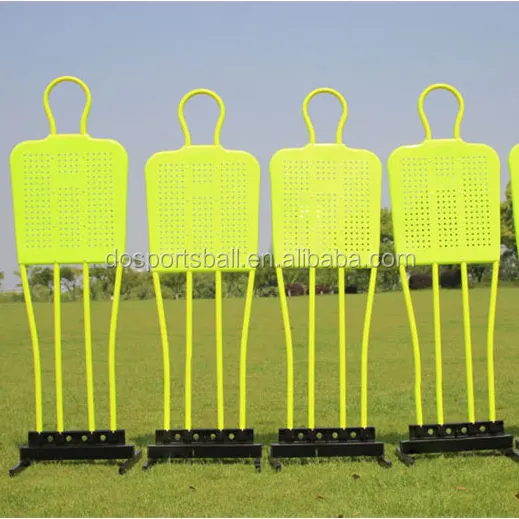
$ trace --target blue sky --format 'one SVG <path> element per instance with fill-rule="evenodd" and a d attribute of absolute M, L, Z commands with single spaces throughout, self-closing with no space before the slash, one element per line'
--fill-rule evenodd
<path fill-rule="evenodd" d="M 346 145 L 374 150 L 384 163 L 393 148 L 422 141 L 423 132 L 415 107 L 420 92 L 431 83 L 447 82 L 456 86 L 465 97 L 466 111 L 461 130 L 462 139 L 492 145 L 501 157 L 502 191 L 508 181 L 507 153 L 519 140 L 519 38 L 517 32 L 519 5 L 512 3 L 50 3 L 0 3 L 0 269 L 6 273 L 5 289 L 14 286 L 16 262 L 8 155 L 19 141 L 46 137 L 49 127 L 41 104 L 44 87 L 58 75 L 75 75 L 87 82 L 94 98 L 87 131 L 93 136 L 118 139 L 127 149 L 130 161 L 129 173 L 128 252 L 146 252 L 147 242 L 144 165 L 153 152 L 181 147 L 183 141 L 175 110 L 181 97 L 192 88 L 210 88 L 221 94 L 228 114 L 222 132 L 222 144 L 227 148 L 248 150 L 258 158 L 262 167 L 260 251 L 270 248 L 269 158 L 277 149 L 304 145 L 309 139 L 300 111 L 304 96 L 315 87 L 328 86 L 342 91 L 350 107 L 344 135 Z M 50 97 L 59 132 L 78 132 L 84 97 L 78 86 L 61 84 Z M 210 143 L 217 116 L 216 104 L 210 99 L 196 98 L 187 105 L 186 115 L 194 143 Z M 454 98 L 443 92 L 434 92 L 425 102 L 434 137 L 451 137 L 457 108 Z M 319 141 L 332 141 L 339 116 L 339 105 L 332 97 L 322 96 L 309 105 Z M 383 205 L 389 205 L 389 195 L 384 171 Z"/>

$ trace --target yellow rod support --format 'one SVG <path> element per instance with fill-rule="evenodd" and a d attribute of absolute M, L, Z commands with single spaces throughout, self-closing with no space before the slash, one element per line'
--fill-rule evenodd
<path fill-rule="evenodd" d="M 192 427 L 192 362 L 193 340 L 193 271 L 186 271 L 186 349 L 185 372 L 185 428 L 190 431 Z"/>
<path fill-rule="evenodd" d="M 467 262 L 462 262 L 461 265 L 462 287 L 463 309 L 465 340 L 466 373 L 468 412 L 468 421 L 474 424 L 475 420 L 474 386 L 473 381 L 472 343 L 471 342 L 470 317 L 468 277 Z"/>
<path fill-rule="evenodd" d="M 315 426 L 315 302 L 316 274 L 315 267 L 309 267 L 309 298 L 308 339 L 308 427 L 313 430 Z"/>
<path fill-rule="evenodd" d="M 499 261 L 493 262 L 489 314 L 487 345 L 487 358 L 488 378 L 489 420 L 493 422 L 496 420 L 495 385 L 494 358 L 494 334 L 497 299 L 498 280 L 499 270 Z"/>
<path fill-rule="evenodd" d="M 283 271 L 281 267 L 276 266 L 276 273 L 278 288 L 280 302 L 284 329 L 286 346 L 287 364 L 287 429 L 293 429 L 294 425 L 294 371 L 293 348 L 290 321 L 283 277 Z"/>
<path fill-rule="evenodd" d="M 169 347 L 167 327 L 161 288 L 160 277 L 156 271 L 152 271 L 152 275 L 155 292 L 161 339 L 163 356 L 163 388 L 164 400 L 163 404 L 164 410 L 164 429 L 168 431 L 171 427 L 171 414 L 170 410 L 171 390 L 170 365 Z"/>
<path fill-rule="evenodd" d="M 338 300 L 339 322 L 339 344 L 340 396 L 340 427 L 344 429 L 347 425 L 347 416 L 346 401 L 347 393 L 346 380 L 347 376 L 346 371 L 346 333 L 345 310 L 345 271 L 344 267 L 338 267 Z"/>
<path fill-rule="evenodd" d="M 29 284 L 26 265 L 20 263 L 20 272 L 27 314 L 32 345 L 34 370 L 35 396 L 36 431 L 41 433 L 43 428 L 42 419 L 42 393 L 41 368 L 39 342 L 36 323 Z"/>
<path fill-rule="evenodd" d="M 116 335 L 121 286 L 123 270 L 123 266 L 119 263 L 116 267 L 116 272 L 111 319 L 110 325 L 109 344 L 109 384 L 110 406 L 110 429 L 115 432 L 117 425 L 116 392 L 115 354 Z"/>
<path fill-rule="evenodd" d="M 217 394 L 218 416 L 218 429 L 223 430 L 224 428 L 224 398 L 223 375 L 223 342 L 222 319 L 222 275 L 221 271 L 215 271 L 215 295 L 216 317 L 216 354 L 217 376 Z"/>
<path fill-rule="evenodd" d="M 64 431 L 63 404 L 62 375 L 62 351 L 61 328 L 61 290 L 60 267 L 59 263 L 54 263 L 54 281 L 53 285 L 54 295 L 54 319 L 55 341 L 55 364 L 56 386 L 56 407 L 57 429 L 58 433 Z"/>
<path fill-rule="evenodd" d="M 437 423 L 443 426 L 444 422 L 443 397 L 442 366 L 442 355 L 441 332 L 440 299 L 439 272 L 439 266 L 436 262 L 432 267 L 433 295 L 434 326 L 435 346 L 436 385 Z"/>
<path fill-rule="evenodd" d="M 84 316 L 85 348 L 85 359 L 86 367 L 87 389 L 88 417 L 88 425 L 91 432 L 95 431 L 96 426 L 95 421 L 94 391 L 93 372 L 92 346 L 91 329 L 90 293 L 89 267 L 88 263 L 83 263 L 83 294 Z"/>
<path fill-rule="evenodd" d="M 377 268 L 371 268 L 366 310 L 362 341 L 361 362 L 361 427 L 367 427 L 368 417 L 367 419 L 368 401 L 368 357 L 369 339 L 372 313 L 376 286 Z"/>
<path fill-rule="evenodd" d="M 241 339 L 240 356 L 240 414 L 239 419 L 240 425 L 240 429 L 244 430 L 246 427 L 246 385 L 247 355 L 248 336 L 252 303 L 254 292 L 255 270 L 249 271 L 247 288 L 243 323 Z"/>
<path fill-rule="evenodd" d="M 407 310 L 412 342 L 414 359 L 415 375 L 415 397 L 416 417 L 417 425 L 423 425 L 422 397 L 421 394 L 421 369 L 420 348 L 418 335 L 415 316 L 404 263 L 400 264 L 399 267 L 405 302 Z"/>

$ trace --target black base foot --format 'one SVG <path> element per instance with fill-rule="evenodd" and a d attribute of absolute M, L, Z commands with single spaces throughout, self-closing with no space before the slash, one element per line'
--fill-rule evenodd
<path fill-rule="evenodd" d="M 519 454 L 513 449 L 513 436 L 504 433 L 504 421 L 466 423 L 432 424 L 419 426 L 415 425 L 409 425 L 409 440 L 400 441 L 400 446 L 396 452 L 399 459 L 408 466 L 412 466 L 415 461 L 410 455 L 415 454 L 438 453 L 493 450 L 499 451 L 519 462 Z"/>
<path fill-rule="evenodd" d="M 515 448 L 512 448 L 505 451 L 504 452 L 505 455 L 510 458 L 514 461 L 519 462 L 519 452 L 515 449 L 519 449 L 519 440 L 515 440 Z"/>
<path fill-rule="evenodd" d="M 414 458 L 411 457 L 406 454 L 403 453 L 400 447 L 399 446 L 396 450 L 396 454 L 399 460 L 409 467 L 414 465 L 415 461 Z"/>
<path fill-rule="evenodd" d="M 309 429 L 305 428 L 295 429 L 279 429 L 279 443 L 272 444 L 270 451 L 270 463 L 277 471 L 281 470 L 281 464 L 279 458 L 340 457 L 376 457 L 380 464 L 386 467 L 390 467 L 391 463 L 384 455 L 384 443 L 375 441 L 375 427 L 369 427 L 365 428 L 357 427 L 343 429 L 339 428 L 325 428 Z"/>
<path fill-rule="evenodd" d="M 261 471 L 261 464 L 262 448 L 261 444 L 254 443 L 254 433 L 252 429 L 225 429 L 221 430 L 215 429 L 178 429 L 174 430 L 157 430 L 155 434 L 155 444 L 148 446 L 148 458 L 143 468 L 147 470 L 160 460 L 185 458 L 184 459 L 208 458 L 213 459 L 226 459 L 253 458 L 256 470 Z"/>
<path fill-rule="evenodd" d="M 125 444 L 125 430 L 112 431 L 108 430 L 91 431 L 67 431 L 59 432 L 55 431 L 29 432 L 28 437 L 28 445 L 20 447 L 20 462 L 9 471 L 10 476 L 15 476 L 36 461 L 91 460 L 126 460 L 119 468 L 119 473 L 124 474 L 139 460 L 142 455 L 141 451 L 136 451 L 134 446 Z"/>
<path fill-rule="evenodd" d="M 270 456 L 269 457 L 269 462 L 272 468 L 274 468 L 276 472 L 280 472 L 282 467 L 282 466 L 279 460 Z"/>
<path fill-rule="evenodd" d="M 386 468 L 390 468 L 392 467 L 392 463 L 389 459 L 384 456 L 379 456 L 377 459 L 378 462 L 381 467 Z"/>
<path fill-rule="evenodd" d="M 119 468 L 119 475 L 123 475 L 133 468 L 133 467 L 142 457 L 142 450 L 136 450 L 133 456 L 125 461 Z"/>
<path fill-rule="evenodd" d="M 31 462 L 28 460 L 20 460 L 14 467 L 9 470 L 9 477 L 13 477 L 23 471 L 31 465 Z"/>

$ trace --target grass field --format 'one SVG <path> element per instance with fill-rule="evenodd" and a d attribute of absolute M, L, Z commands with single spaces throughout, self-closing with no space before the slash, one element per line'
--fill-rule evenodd
<path fill-rule="evenodd" d="M 369 361 L 369 423 L 376 427 L 394 467 L 385 470 L 372 460 L 325 460 L 285 463 L 281 473 L 275 473 L 268 465 L 265 446 L 263 472 L 256 474 L 252 464 L 192 463 L 161 464 L 144 473 L 138 465 L 124 477 L 119 476 L 115 466 L 105 464 L 37 464 L 15 478 L 8 478 L 8 469 L 18 460 L 18 448 L 34 425 L 32 357 L 24 305 L 16 303 L 1 304 L 0 347 L 0 515 L 5 516 L 171 516 L 175 517 L 263 516 L 342 517 L 371 516 L 518 516 L 519 465 L 504 457 L 485 455 L 432 456 L 419 458 L 413 468 L 406 468 L 393 454 L 398 440 L 406 437 L 408 423 L 414 423 L 413 362 L 409 331 L 402 293 L 382 293 L 375 298 Z M 126 428 L 128 438 L 143 448 L 152 441 L 154 429 L 162 427 L 162 362 L 159 331 L 154 301 L 121 303 L 117 346 L 118 426 Z M 276 439 L 277 429 L 285 426 L 285 346 L 278 299 L 256 299 L 253 305 L 248 360 L 248 425 L 255 427 L 258 440 L 266 446 Z M 517 289 L 503 288 L 499 294 L 496 330 L 496 370 L 497 414 L 510 433 L 519 434 L 519 323 L 517 317 Z M 338 426 L 338 341 L 336 296 L 317 297 L 316 423 L 320 426 Z M 196 300 L 195 305 L 194 337 L 193 426 L 216 427 L 216 392 L 214 332 L 214 300 Z M 461 291 L 443 291 L 442 296 L 445 413 L 447 421 L 465 420 L 467 416 Z M 81 304 L 63 305 L 63 341 L 65 428 L 85 428 L 87 415 Z M 238 426 L 238 359 L 243 299 L 224 300 L 224 326 L 226 426 Z M 360 338 L 366 299 L 364 295 L 347 295 L 348 386 L 348 426 L 360 424 Z M 471 290 L 471 303 L 477 419 L 487 419 L 486 336 L 489 291 L 482 288 Z M 424 413 L 425 422 L 435 422 L 432 292 L 413 293 L 422 345 Z M 110 303 L 93 303 L 95 389 L 98 428 L 108 427 L 107 350 Z M 184 301 L 166 301 L 172 352 L 172 427 L 183 427 Z M 289 300 L 293 326 L 296 380 L 296 426 L 306 426 L 307 297 Z M 40 331 L 44 392 L 44 428 L 55 428 L 52 304 L 39 303 L 35 309 Z"/>

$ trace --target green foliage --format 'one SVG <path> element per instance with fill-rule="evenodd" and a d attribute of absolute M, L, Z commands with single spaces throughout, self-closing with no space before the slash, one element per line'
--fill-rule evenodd
<path fill-rule="evenodd" d="M 513 213 L 513 208 L 511 196 L 511 186 L 509 182 L 505 191 L 505 201 L 501 203 L 501 238 L 502 244 L 506 246 L 509 249 L 516 250 L 516 244 L 514 228 Z"/>

